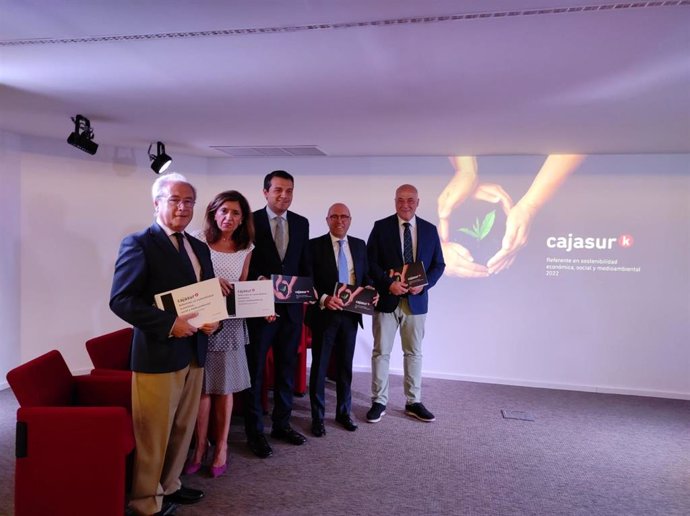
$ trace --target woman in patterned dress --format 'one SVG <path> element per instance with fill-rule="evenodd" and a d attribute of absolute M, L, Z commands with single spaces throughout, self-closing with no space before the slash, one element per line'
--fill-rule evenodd
<path fill-rule="evenodd" d="M 218 333 L 209 337 L 204 383 L 196 426 L 196 448 L 185 468 L 185 474 L 192 474 L 199 471 L 208 446 L 209 419 L 213 416 L 215 449 L 209 470 L 212 477 L 221 476 L 227 469 L 227 445 L 233 402 L 233 393 L 250 388 L 250 379 L 245 350 L 249 340 L 245 319 L 226 319 Z M 206 242 L 210 249 L 215 274 L 220 280 L 224 294 L 228 294 L 233 286 L 229 282 L 246 280 L 253 247 L 254 229 L 251 210 L 245 197 L 236 190 L 221 192 L 210 202 L 206 210 L 204 230 L 195 236 Z"/>

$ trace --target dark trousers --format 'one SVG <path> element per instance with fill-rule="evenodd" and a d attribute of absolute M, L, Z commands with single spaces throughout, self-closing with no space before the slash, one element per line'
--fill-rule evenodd
<path fill-rule="evenodd" d="M 264 379 L 265 360 L 269 349 L 273 348 L 274 368 L 274 406 L 272 418 L 274 428 L 283 428 L 288 426 L 292 408 L 295 368 L 302 327 L 302 323 L 293 321 L 285 315 L 271 323 L 259 318 L 248 320 L 250 342 L 246 347 L 247 357 L 251 380 L 251 387 L 247 392 L 245 416 L 245 432 L 249 438 L 262 433 L 264 429 L 261 396 Z"/>
<path fill-rule="evenodd" d="M 349 415 L 351 408 L 351 395 L 352 367 L 358 323 L 355 315 L 347 312 L 329 314 L 327 325 L 322 325 L 320 320 L 313 325 L 312 332 L 312 359 L 309 386 L 312 420 L 323 420 L 325 412 L 325 381 L 331 355 L 335 355 L 336 369 L 336 390 L 337 396 L 336 417 Z"/>

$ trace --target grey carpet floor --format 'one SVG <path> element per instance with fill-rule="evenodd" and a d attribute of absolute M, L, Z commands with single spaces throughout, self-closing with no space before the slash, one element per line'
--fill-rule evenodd
<path fill-rule="evenodd" d="M 292 425 L 311 438 L 301 448 L 270 440 L 275 456 L 265 460 L 255 458 L 246 447 L 241 420 L 233 421 L 230 438 L 230 467 L 226 476 L 214 480 L 199 474 L 183 479 L 188 485 L 206 490 L 206 498 L 200 504 L 179 508 L 177 515 L 360 515 L 690 515 L 690 402 L 684 401 L 505 386 L 434 379 L 424 379 L 423 401 L 438 417 L 435 423 L 422 423 L 405 416 L 401 377 L 391 376 L 391 401 L 381 423 L 367 424 L 364 417 L 369 406 L 369 373 L 355 373 L 353 388 L 353 416 L 360 426 L 358 432 L 348 433 L 331 420 L 335 399 L 334 384 L 327 384 L 327 435 L 319 439 L 310 436 L 309 398 L 296 398 Z M 0 515 L 12 514 L 14 426 L 16 403 L 9 390 L 0 392 Z M 502 418 L 501 409 L 527 413 L 534 421 Z"/>

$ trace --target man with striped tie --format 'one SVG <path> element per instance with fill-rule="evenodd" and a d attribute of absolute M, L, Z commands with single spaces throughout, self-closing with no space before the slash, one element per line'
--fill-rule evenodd
<path fill-rule="evenodd" d="M 377 424 L 385 413 L 388 397 L 389 360 L 396 333 L 399 329 L 404 359 L 404 393 L 406 398 L 405 413 L 421 421 L 432 422 L 436 417 L 421 403 L 422 343 L 426 316 L 428 309 L 428 290 L 434 286 L 443 273 L 445 266 L 437 227 L 415 215 L 419 202 L 417 189 L 413 185 L 403 184 L 397 188 L 395 195 L 396 214 L 375 222 L 367 244 L 370 274 L 381 297 L 372 321 L 374 340 L 372 359 L 372 406 L 366 417 L 368 422 Z M 391 275 L 390 271 L 414 262 L 422 262 L 428 282 L 425 286 L 410 287 L 406 282 Z"/>
<path fill-rule="evenodd" d="M 129 507 L 136 515 L 173 514 L 178 504 L 192 504 L 200 501 L 205 494 L 200 490 L 182 485 L 180 478 L 191 440 L 197 415 L 202 384 L 208 336 L 218 329 L 219 323 L 209 323 L 196 327 L 188 322 L 193 314 L 178 316 L 154 306 L 154 295 L 214 277 L 209 247 L 184 231 L 192 219 L 197 192 L 182 174 L 170 173 L 159 176 L 151 188 L 156 221 L 145 230 L 126 236 L 122 241 L 115 266 L 110 302 L 111 311 L 134 327 L 131 352 L 133 429 L 136 442 Z"/>

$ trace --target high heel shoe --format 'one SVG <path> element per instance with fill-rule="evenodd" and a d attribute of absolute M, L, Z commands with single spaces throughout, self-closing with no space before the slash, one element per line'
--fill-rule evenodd
<path fill-rule="evenodd" d="M 220 466 L 211 466 L 210 470 L 210 474 L 212 478 L 216 478 L 224 474 L 227 470 L 227 463 Z"/>
<path fill-rule="evenodd" d="M 201 468 L 201 463 L 193 463 L 188 461 L 185 465 L 183 469 L 183 474 L 188 475 L 192 475 L 198 472 Z"/>

